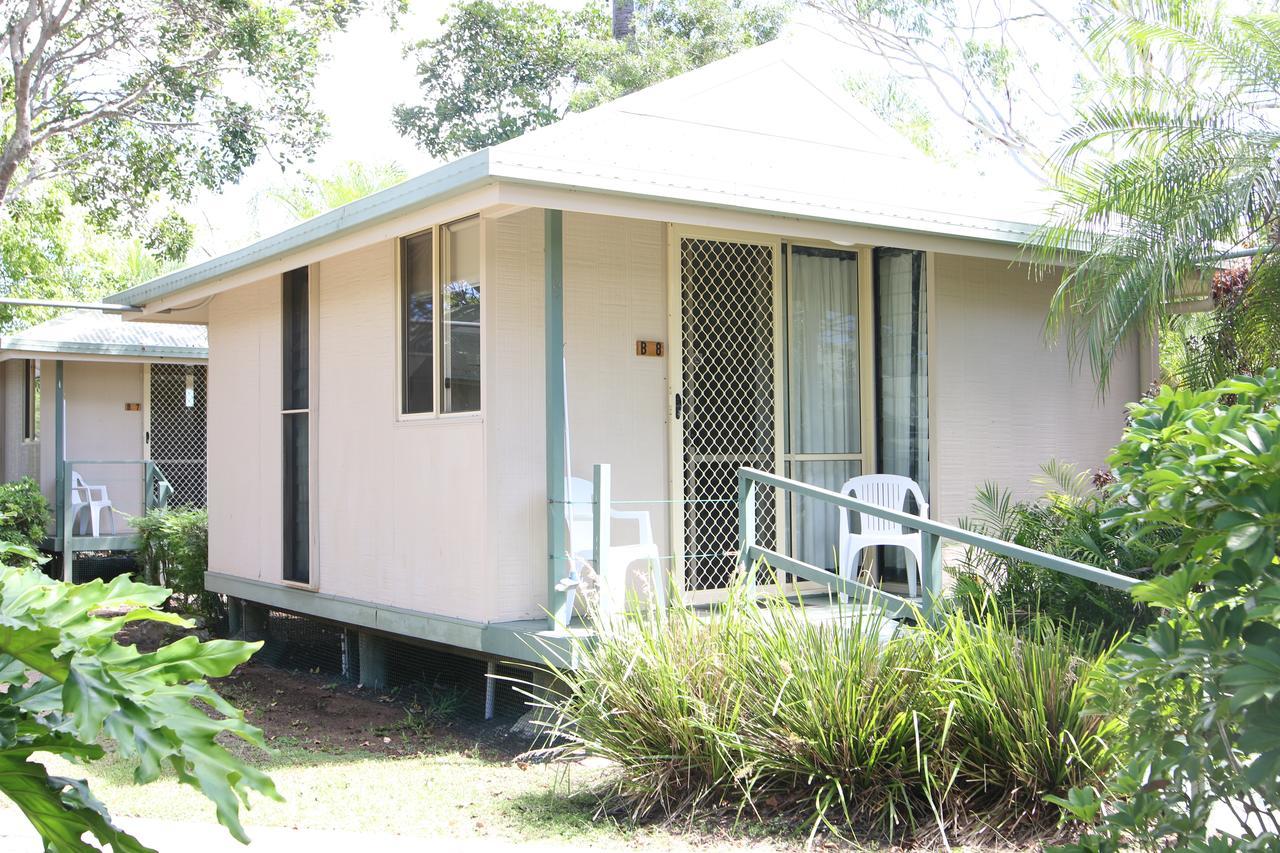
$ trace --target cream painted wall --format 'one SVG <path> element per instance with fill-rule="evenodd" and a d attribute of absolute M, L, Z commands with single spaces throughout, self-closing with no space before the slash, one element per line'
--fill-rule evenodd
<path fill-rule="evenodd" d="M 210 520 L 209 564 L 210 571 L 277 582 L 282 578 L 281 389 L 280 280 L 272 278 L 217 295 L 209 304 L 208 433 L 208 508 Z"/>
<path fill-rule="evenodd" d="M 636 357 L 635 340 L 667 340 L 664 226 L 657 222 L 568 213 L 564 216 L 565 328 L 571 467 L 574 476 L 590 480 L 594 463 L 606 462 L 612 465 L 614 500 L 654 502 L 625 508 L 649 510 L 660 552 L 670 554 L 668 538 L 667 397 L 666 358 Z M 489 223 L 487 284 L 489 405 L 490 515 L 496 552 L 497 594 L 495 620 L 540 617 L 546 604 L 546 519 L 543 330 L 543 212 L 533 209 Z M 614 541 L 622 545 L 637 541 L 634 522 L 614 523 Z"/>
<path fill-rule="evenodd" d="M 67 412 L 66 441 L 67 459 L 140 460 L 144 457 L 142 411 L 127 411 L 126 404 L 143 402 L 143 366 L 135 363 L 87 362 L 66 361 L 64 365 L 64 394 Z M 142 465 L 77 465 L 76 470 L 88 484 L 106 486 L 115 509 L 117 533 L 131 532 L 125 517 L 139 515 L 143 512 Z M 42 361 L 41 439 L 46 451 L 40 454 L 41 489 L 53 506 L 56 477 L 53 447 L 55 417 L 54 362 Z M 109 530 L 104 517 L 102 531 L 105 536 Z"/>
<path fill-rule="evenodd" d="M 3 441 L 4 463 L 3 475 L 6 481 L 13 481 L 28 475 L 39 480 L 40 474 L 40 441 L 25 441 L 25 378 L 26 360 L 14 358 L 0 363 L 0 374 L 3 378 Z"/>
<path fill-rule="evenodd" d="M 1090 374 L 1071 369 L 1065 345 L 1047 347 L 1042 333 L 1055 281 L 1033 279 L 1025 265 L 951 255 L 933 255 L 936 321 L 933 358 L 935 405 L 931 427 L 937 435 L 938 476 L 933 502 L 935 517 L 950 522 L 968 513 L 978 486 L 990 480 L 1028 497 L 1042 492 L 1030 483 L 1042 463 L 1055 458 L 1088 468 L 1100 468 L 1124 427 L 1125 406 L 1142 392 L 1138 352 L 1131 347 L 1113 367 L 1109 394 L 1100 400 Z"/>
<path fill-rule="evenodd" d="M 322 262 L 313 269 L 313 294 L 319 293 L 317 326 L 313 330 L 312 407 L 318 456 L 313 493 L 317 506 L 318 588 L 328 593 L 473 620 L 489 617 L 493 578 L 488 553 L 494 536 L 486 529 L 484 423 L 480 414 L 404 420 L 397 416 L 395 242 L 387 241 Z"/>

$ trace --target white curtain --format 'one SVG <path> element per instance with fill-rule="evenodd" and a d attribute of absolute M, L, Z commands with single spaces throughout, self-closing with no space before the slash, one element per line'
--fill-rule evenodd
<path fill-rule="evenodd" d="M 855 252 L 794 247 L 791 254 L 791 277 L 788 283 L 789 448 L 792 454 L 852 454 L 861 450 L 859 372 L 858 264 Z M 838 517 L 834 509 L 822 503 L 801 498 L 793 509 L 793 553 L 803 561 L 830 568 L 835 566 L 834 546 L 838 537 Z M 859 463 L 851 460 L 793 461 L 791 477 L 834 490 L 861 471 Z"/>

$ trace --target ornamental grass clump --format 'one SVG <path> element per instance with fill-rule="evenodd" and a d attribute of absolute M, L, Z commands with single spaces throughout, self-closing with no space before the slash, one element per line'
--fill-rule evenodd
<path fill-rule="evenodd" d="M 1103 663 L 1111 652 L 1080 630 L 1046 618 L 1011 627 L 1006 616 L 987 606 L 979 615 L 949 614 L 935 633 L 935 641 L 942 650 L 937 703 L 952 708 L 947 748 L 953 780 L 953 799 L 968 813 L 982 816 L 983 820 L 1005 834 L 1041 830 L 1059 820 L 1060 809 L 1043 801 L 1044 795 L 1061 795 L 1077 786 L 1095 784 L 1112 765 L 1114 744 L 1122 732 L 1119 718 L 1091 711 L 1087 704 L 1090 691 L 1104 675 Z"/>
<path fill-rule="evenodd" d="M 1095 766 L 1108 763 L 1107 722 L 1083 713 L 1083 690 L 1096 665 L 1079 654 L 1065 634 L 1054 628 L 1018 633 L 1002 619 L 970 623 L 957 613 L 931 628 L 902 627 L 870 610 L 850 608 L 837 621 L 816 621 L 781 597 L 748 598 L 737 588 L 726 605 L 705 611 L 685 606 L 613 620 L 594 642 L 579 642 L 573 668 L 552 667 L 562 687 L 547 700 L 563 743 L 552 752 L 564 760 L 588 754 L 610 760 L 619 771 L 602 799 L 602 808 L 638 818 L 730 813 L 741 819 L 788 820 L 810 831 L 855 832 L 891 839 L 997 826 L 1002 832 L 1053 828 L 1060 812 L 1039 802 L 1042 795 L 1096 779 Z"/>

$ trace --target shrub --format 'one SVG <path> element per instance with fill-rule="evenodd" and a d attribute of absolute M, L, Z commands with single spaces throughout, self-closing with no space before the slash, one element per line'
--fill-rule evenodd
<path fill-rule="evenodd" d="M 149 583 L 170 587 L 185 609 L 197 612 L 213 622 L 225 618 L 225 608 L 222 600 L 217 594 L 206 591 L 204 583 L 208 564 L 208 515 L 205 509 L 179 507 L 151 510 L 145 517 L 132 519 L 131 524 L 138 530 L 141 542 L 137 553 L 143 579 Z"/>
<path fill-rule="evenodd" d="M 1155 567 L 1164 574 L 1138 585 L 1133 596 L 1162 611 L 1143 637 L 1121 647 L 1110 666 L 1110 678 L 1098 681 L 1097 707 L 1128 706 L 1127 764 L 1109 779 L 1103 794 L 1081 787 L 1059 802 L 1083 820 L 1103 816 L 1096 830 L 1071 849 L 1082 851 L 1117 851 L 1123 849 L 1275 849 L 1280 843 L 1280 507 L 1280 375 L 1273 369 L 1258 377 L 1240 377 L 1201 393 L 1163 388 L 1155 398 L 1132 406 L 1132 423 L 1112 458 L 1120 502 L 1110 515 L 1116 525 L 1141 531 L 1159 526 L 1178 533 L 1160 552 Z M 1214 806 L 1231 810 L 1242 825 L 1240 837 L 1210 836 L 1206 827 Z"/>
<path fill-rule="evenodd" d="M 1037 500 L 1016 502 L 1008 491 L 988 482 L 979 489 L 974 506 L 975 514 L 961 523 L 964 527 L 999 539 L 1133 577 L 1146 577 L 1155 562 L 1160 544 L 1169 537 L 1166 531 L 1150 530 L 1145 537 L 1135 537 L 1130 530 L 1107 525 L 1106 513 L 1118 503 L 1106 490 L 1092 486 L 1089 474 L 1053 460 L 1042 467 L 1045 494 Z M 955 593 L 961 604 L 972 609 L 989 597 L 1024 625 L 1043 617 L 1073 631 L 1082 626 L 1087 633 L 1099 632 L 1109 640 L 1149 624 L 1155 614 L 1126 593 L 1015 559 L 970 548 L 956 567 L 959 578 Z"/>
<path fill-rule="evenodd" d="M 48 850 L 58 853 L 95 849 L 80 839 L 87 833 L 115 851 L 144 851 L 148 849 L 112 823 L 106 808 L 92 796 L 84 781 L 51 776 L 33 756 L 44 752 L 80 761 L 93 761 L 105 755 L 98 739 L 110 739 L 119 753 L 136 764 L 134 778 L 141 784 L 158 778 L 163 767 L 174 771 L 179 781 L 197 788 L 216 805 L 217 819 L 246 844 L 238 809 L 252 791 L 279 799 L 270 778 L 226 749 L 227 734 L 266 749 L 260 731 L 246 723 L 242 713 L 219 696 L 204 679 L 227 675 L 261 645 L 219 640 L 202 643 L 190 636 L 147 654 L 116 642 L 114 636 L 126 623 L 142 619 L 187 626 L 180 617 L 154 609 L 169 596 L 168 590 L 135 583 L 126 578 L 75 585 L 49 579 L 35 568 L 33 550 L 0 542 L 0 553 L 22 565 L 0 565 L 0 792 L 14 802 L 39 832 Z"/>
<path fill-rule="evenodd" d="M 566 742 L 554 753 L 567 759 L 587 752 L 615 762 L 620 773 L 603 806 L 625 808 L 635 817 L 722 809 L 801 820 L 812 828 L 870 830 L 895 839 L 923 830 L 972 829 L 994 823 L 1008 830 L 1051 827 L 1060 814 L 1040 803 L 1042 795 L 1094 780 L 1110 759 L 1106 735 L 1110 722 L 1083 711 L 1083 695 L 1097 665 L 1080 657 L 1062 633 L 1049 624 L 1036 635 L 1021 635 L 1000 619 L 970 624 L 957 612 L 934 628 L 908 629 L 889 637 L 890 621 L 854 608 L 839 622 L 816 623 L 783 599 L 764 598 L 758 606 L 735 591 L 728 605 L 704 613 L 685 606 L 615 622 L 591 643 L 576 641 L 574 669 L 552 667 L 565 687 L 546 702 Z"/>
<path fill-rule="evenodd" d="M 38 548 L 45 538 L 52 521 L 50 508 L 36 481 L 28 476 L 17 481 L 0 484 L 0 541 L 31 548 Z"/>

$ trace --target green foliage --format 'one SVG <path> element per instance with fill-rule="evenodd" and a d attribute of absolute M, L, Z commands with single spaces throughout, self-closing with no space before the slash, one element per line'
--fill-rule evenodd
<path fill-rule="evenodd" d="M 305 220 L 399 183 L 408 178 L 407 170 L 394 163 L 367 164 L 356 161 L 350 161 L 329 174 L 304 173 L 299 181 L 268 191 L 269 197 L 283 206 L 298 221 Z"/>
<path fill-rule="evenodd" d="M 1264 263 L 1252 268 L 1246 265 L 1215 271 L 1211 293 L 1213 310 L 1169 317 L 1162 327 L 1161 368 L 1169 383 L 1194 390 L 1205 390 L 1238 374 L 1256 375 L 1271 367 L 1280 366 L 1280 324 L 1274 321 L 1280 317 L 1280 269 L 1274 263 Z"/>
<path fill-rule="evenodd" d="M 887 624 L 871 613 L 847 610 L 844 622 L 814 622 L 783 599 L 744 600 L 739 588 L 724 607 L 701 613 L 686 605 L 616 621 L 592 643 L 576 642 L 574 668 L 552 668 L 564 688 L 546 701 L 565 744 L 553 751 L 564 759 L 592 753 L 615 762 L 620 774 L 606 807 L 625 806 L 635 816 L 728 810 L 786 817 L 839 832 L 870 828 L 892 838 L 992 824 L 1007 832 L 1052 826 L 1059 812 L 1044 807 L 1039 797 L 1092 781 L 1109 765 L 1108 737 L 1115 723 L 1084 711 L 1084 697 L 1098 665 L 1079 654 L 1069 637 L 1047 622 L 1028 634 L 992 618 L 972 623 L 955 613 L 933 628 L 903 629 L 890 640 L 881 636 Z"/>
<path fill-rule="evenodd" d="M 208 566 L 208 512 L 201 508 L 178 507 L 150 510 L 145 517 L 131 519 L 131 525 L 138 531 L 140 542 L 137 554 L 143 579 L 147 583 L 169 587 L 185 608 L 200 613 L 209 621 L 220 622 L 225 616 L 225 607 L 219 595 L 205 590 L 205 576 Z"/>
<path fill-rule="evenodd" d="M 0 291 L 3 295 L 23 298 L 93 301 L 158 274 L 184 259 L 191 240 L 190 225 L 176 213 L 164 214 L 142 238 L 100 233 L 86 220 L 83 209 L 76 209 L 63 187 L 53 186 L 38 195 L 31 193 L 5 201 L 0 207 Z M 40 308 L 0 306 L 0 331 L 21 328 L 52 318 L 58 311 Z"/>
<path fill-rule="evenodd" d="M 85 853 L 99 849 L 81 840 L 86 833 L 119 853 L 149 850 L 113 824 L 107 811 L 82 781 L 49 775 L 34 754 L 47 753 L 80 761 L 93 761 L 105 755 L 99 739 L 110 739 L 119 755 L 136 764 L 134 780 L 142 784 L 156 779 L 166 768 L 182 782 L 197 788 L 215 804 L 218 820 L 242 843 L 248 840 L 239 821 L 239 810 L 251 791 L 279 799 L 268 776 L 237 758 L 218 739 L 225 734 L 265 749 L 261 732 L 245 722 L 243 714 L 211 689 L 204 679 L 227 675 L 261 645 L 221 640 L 201 642 L 190 636 L 148 654 L 115 642 L 114 635 L 129 622 L 148 620 L 185 626 L 184 619 L 155 609 L 168 598 L 168 590 L 132 582 L 126 578 L 75 585 L 51 580 L 34 567 L 34 552 L 0 542 L 0 553 L 27 557 L 24 566 L 0 566 L 0 791 L 19 807 L 54 853 Z"/>
<path fill-rule="evenodd" d="M 849 92 L 924 153 L 940 159 L 946 156 L 933 118 L 927 109 L 900 78 L 862 73 L 851 76 L 847 86 Z"/>
<path fill-rule="evenodd" d="M 962 526 L 978 533 L 1129 576 L 1144 577 L 1157 558 L 1160 537 L 1153 531 L 1142 539 L 1108 525 L 1106 515 L 1116 502 L 1090 483 L 1089 474 L 1053 460 L 1042 467 L 1043 476 L 1038 482 L 1048 489 L 1039 500 L 1015 501 L 1011 493 L 992 483 L 983 484 L 976 495 L 973 516 L 962 521 Z M 955 595 L 961 605 L 976 611 L 990 603 L 1024 623 L 1044 617 L 1069 630 L 1098 632 L 1111 639 L 1148 624 L 1154 615 L 1127 593 L 977 548 L 968 548 L 956 567 L 959 578 Z"/>
<path fill-rule="evenodd" d="M 324 39 L 361 8 L 361 0 L 195 0 L 179 3 L 151 0 L 117 3 L 74 0 L 49 8 L 36 0 L 20 0 L 5 18 L 5 39 L 13 54 L 0 73 L 0 203 L 32 186 L 53 181 L 64 181 L 72 202 L 89 210 L 91 223 L 100 228 L 141 219 L 157 196 L 185 202 L 195 187 L 214 189 L 238 179 L 268 145 L 279 162 L 310 154 L 323 136 L 323 117 L 311 102 L 311 90 Z"/>
<path fill-rule="evenodd" d="M 1066 269 L 1053 301 L 1048 331 L 1066 336 L 1074 356 L 1087 360 L 1103 387 L 1114 359 L 1142 331 L 1154 338 L 1170 304 L 1209 293 L 1215 268 L 1225 252 L 1242 246 L 1275 244 L 1280 237 L 1275 161 L 1280 148 L 1280 131 L 1273 109 L 1280 96 L 1280 13 L 1230 15 L 1222 5 L 1180 0 L 1117 7 L 1095 32 L 1095 49 L 1127 64 L 1083 110 L 1056 159 L 1058 197 L 1051 220 L 1033 239 L 1055 272 L 1064 251 L 1078 260 Z M 1280 350 L 1274 331 L 1280 323 L 1280 302 L 1272 287 L 1243 302 L 1244 310 L 1229 320 L 1235 328 L 1256 330 L 1256 343 L 1269 350 L 1260 365 L 1275 364 Z M 1262 270 L 1276 264 L 1275 251 L 1265 251 L 1253 264 L 1260 281 L 1276 279 Z"/>
<path fill-rule="evenodd" d="M 48 502 L 43 495 L 37 482 L 28 476 L 17 481 L 0 484 L 0 541 L 34 549 L 41 545 L 51 524 L 52 518 Z"/>
<path fill-rule="evenodd" d="M 1163 545 L 1155 566 L 1162 574 L 1134 588 L 1135 597 L 1162 611 L 1159 619 L 1138 639 L 1120 648 L 1094 698 L 1098 707 L 1128 707 L 1127 763 L 1109 780 L 1101 795 L 1089 790 L 1073 791 L 1068 807 L 1080 817 L 1104 815 L 1094 831 L 1071 848 L 1076 851 L 1274 849 L 1280 840 L 1280 520 L 1280 373 L 1272 369 L 1260 377 L 1236 377 L 1207 392 L 1161 390 L 1157 396 L 1132 407 L 1132 424 L 1112 458 L 1122 502 L 1110 514 L 1115 524 L 1143 530 L 1156 526 L 1175 528 L 1178 538 Z M 1207 834 L 1206 826 L 1213 807 L 1229 808 L 1242 825 L 1242 838 Z"/>
<path fill-rule="evenodd" d="M 637 4 L 634 35 L 625 41 L 613 40 L 605 7 L 596 1 L 577 11 L 563 11 L 529 0 L 460 0 L 442 20 L 443 33 L 411 44 L 407 50 L 416 57 L 422 103 L 396 106 L 395 127 L 436 157 L 450 157 L 490 146 L 559 120 L 568 110 L 583 110 L 776 37 L 784 17 L 780 6 L 752 0 L 651 0 Z"/>

